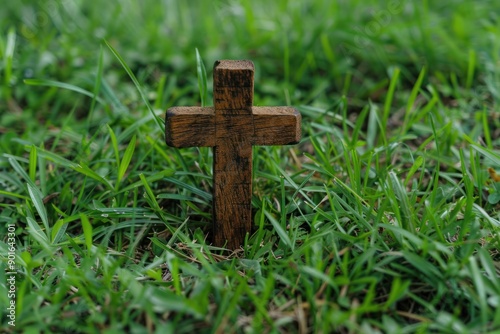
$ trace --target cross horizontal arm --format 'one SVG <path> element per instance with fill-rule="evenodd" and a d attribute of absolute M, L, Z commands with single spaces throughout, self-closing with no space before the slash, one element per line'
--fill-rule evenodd
<path fill-rule="evenodd" d="M 299 143 L 301 136 L 301 115 L 294 107 L 253 107 L 252 109 L 254 128 L 253 145 L 258 145 L 262 146 L 271 145 L 287 145 Z"/>
<path fill-rule="evenodd" d="M 210 107 L 174 107 L 168 109 L 165 121 L 166 133 L 166 141 L 167 145 L 178 148 L 189 147 L 215 146 L 215 121 L 214 108 Z"/>
<path fill-rule="evenodd" d="M 216 145 L 214 108 L 210 107 L 174 107 L 167 110 L 166 125 L 166 142 L 169 146 L 181 148 L 184 147 L 212 147 Z M 253 134 L 250 134 L 246 139 L 250 144 L 263 146 L 270 145 L 286 145 L 299 143 L 301 134 L 301 115 L 294 107 L 252 107 L 252 122 Z M 235 117 L 235 121 L 239 118 Z"/>

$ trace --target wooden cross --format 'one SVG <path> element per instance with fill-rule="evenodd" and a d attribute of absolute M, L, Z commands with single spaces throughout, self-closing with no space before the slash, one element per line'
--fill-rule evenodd
<path fill-rule="evenodd" d="M 213 172 L 213 241 L 216 246 L 223 246 L 227 241 L 227 247 L 234 250 L 243 244 L 247 232 L 251 232 L 252 224 L 251 204 L 252 192 L 252 145 L 282 145 L 299 143 L 301 135 L 301 114 L 293 107 L 253 107 L 254 66 L 252 62 L 247 60 L 221 60 L 215 62 L 213 76 L 213 99 L 214 107 L 174 107 L 167 110 L 166 121 L 166 144 L 176 148 L 199 146 L 214 147 Z"/>

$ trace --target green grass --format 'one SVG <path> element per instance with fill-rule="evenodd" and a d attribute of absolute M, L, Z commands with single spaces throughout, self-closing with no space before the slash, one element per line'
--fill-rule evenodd
<path fill-rule="evenodd" d="M 0 263 L 1 332 L 12 333 L 428 333 L 490 333 L 500 330 L 500 184 L 487 168 L 500 172 L 500 3 L 496 1 L 399 2 L 365 1 L 217 1 L 196 3 L 151 0 L 114 2 L 7 1 L 0 13 Z M 211 105 L 211 66 L 216 59 L 252 59 L 256 66 L 255 105 L 296 105 L 303 117 L 303 140 L 294 147 L 254 147 L 254 229 L 242 248 L 233 252 L 211 246 L 206 237 L 211 223 L 212 152 L 209 148 L 173 149 L 164 144 L 163 116 L 170 105 Z M 16 327 L 7 325 L 8 277 L 8 224 L 15 225 Z"/>

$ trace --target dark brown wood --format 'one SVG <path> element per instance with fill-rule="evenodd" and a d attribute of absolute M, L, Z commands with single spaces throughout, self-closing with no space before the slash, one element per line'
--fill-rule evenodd
<path fill-rule="evenodd" d="M 214 64 L 214 107 L 175 107 L 168 109 L 166 117 L 166 144 L 175 147 L 206 146 L 214 147 L 213 180 L 213 243 L 218 246 L 226 245 L 230 249 L 238 248 L 243 244 L 246 233 L 251 232 L 252 224 L 251 204 L 252 188 L 252 145 L 283 145 L 299 143 L 301 135 L 301 115 L 294 107 L 253 107 L 254 65 L 250 60 L 220 60 Z"/>

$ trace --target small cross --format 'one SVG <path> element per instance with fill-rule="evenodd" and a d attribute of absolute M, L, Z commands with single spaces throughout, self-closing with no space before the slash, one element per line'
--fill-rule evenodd
<path fill-rule="evenodd" d="M 252 145 L 283 145 L 299 143 L 301 135 L 301 115 L 294 107 L 253 107 L 254 66 L 252 62 L 247 60 L 221 60 L 215 62 L 213 76 L 213 97 L 214 107 L 175 107 L 168 109 L 166 117 L 166 145 L 179 148 L 198 146 L 214 147 L 213 172 L 213 241 L 216 246 L 222 246 L 227 242 L 227 247 L 234 250 L 243 244 L 247 232 L 251 232 L 252 224 L 251 204 L 252 192 Z"/>

